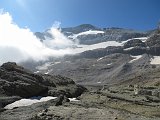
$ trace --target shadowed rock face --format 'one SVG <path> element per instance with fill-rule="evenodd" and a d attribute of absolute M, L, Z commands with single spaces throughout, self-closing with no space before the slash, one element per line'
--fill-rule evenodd
<path fill-rule="evenodd" d="M 0 68 L 0 85 L 1 93 L 8 96 L 12 96 L 15 95 L 23 97 L 29 97 L 33 96 L 38 95 L 47 91 L 47 87 L 44 86 L 39 84 L 38 82 L 42 80 L 43 78 L 39 76 L 39 77 L 26 70 L 22 67 L 16 65 L 16 63 L 15 63 L 7 62 L 9 63 L 4 63 Z M 39 79 L 40 78 L 42 79 Z"/>
<path fill-rule="evenodd" d="M 117 28 L 114 27 L 110 28 L 99 28 L 95 26 L 88 24 L 83 24 L 75 27 L 61 28 L 61 32 L 66 36 L 74 41 L 74 40 L 78 39 L 80 44 L 85 44 L 89 45 L 98 43 L 108 41 L 122 41 L 133 38 L 143 37 L 147 36 L 147 33 L 134 30 L 129 29 Z M 47 31 L 41 32 L 43 33 L 37 32 L 34 34 L 42 41 L 46 40 L 45 37 L 53 38 L 53 37 L 48 31 L 50 30 L 45 30 Z M 88 31 L 91 31 L 89 30 L 94 31 L 102 31 L 103 33 L 94 34 L 90 34 L 80 35 L 76 37 L 78 38 L 72 38 L 69 36 L 73 36 L 73 35 Z"/>
<path fill-rule="evenodd" d="M 154 46 L 159 46 L 160 44 L 160 33 L 156 33 L 152 35 L 152 37 L 151 35 L 149 39 L 147 39 L 146 43 L 149 47 Z"/>
<path fill-rule="evenodd" d="M 17 100 L 22 98 L 26 98 L 34 96 L 39 96 L 50 95 L 54 96 L 65 95 L 68 97 L 77 97 L 83 93 L 86 89 L 85 88 L 81 86 L 77 86 L 72 79 L 66 78 L 68 77 L 63 77 L 59 75 L 55 76 L 39 74 L 35 74 L 26 69 L 22 67 L 17 65 L 16 63 L 8 62 L 9 63 L 4 63 L 0 68 L 0 108 L 4 107 L 4 106 Z"/>
<path fill-rule="evenodd" d="M 151 71 L 157 68 L 150 64 L 151 60 L 152 57 L 156 55 L 160 55 L 160 39 L 160 35 L 158 32 L 154 32 L 152 35 L 145 39 L 139 38 L 131 39 L 126 42 L 123 42 L 126 44 L 120 44 L 123 46 L 108 46 L 110 47 L 96 49 L 83 52 L 79 54 L 74 55 L 66 56 L 63 58 L 55 60 L 55 62 L 59 60 L 59 64 L 54 64 L 54 60 L 53 63 L 49 65 L 48 70 L 50 70 L 50 74 L 58 75 L 57 74 L 63 75 L 75 80 L 77 83 L 82 84 L 102 84 L 104 83 L 111 84 L 128 80 L 128 79 L 132 79 L 142 73 L 146 74 L 147 71 Z M 44 73 L 48 72 L 47 71 L 40 71 L 40 72 Z"/>
<path fill-rule="evenodd" d="M 113 28 L 115 27 L 109 28 L 100 29 L 102 28 L 93 27 L 92 25 L 81 25 L 76 27 L 70 28 L 62 28 L 62 32 L 67 36 L 68 36 L 80 33 L 86 31 L 91 30 L 95 31 L 93 30 L 103 31 L 104 33 L 93 34 L 81 35 L 77 37 L 79 41 L 79 43 L 84 44 L 89 44 L 87 45 L 94 44 L 107 41 L 122 41 L 133 38 L 142 37 L 146 36 L 146 33 L 133 30 L 120 28 Z M 69 32 L 69 34 L 65 34 L 67 33 Z"/>
<path fill-rule="evenodd" d="M 160 33 L 158 32 L 157 32 L 154 34 L 146 41 L 146 45 L 149 46 L 149 53 L 155 55 L 160 55 L 160 51 L 159 53 L 160 49 Z"/>
<path fill-rule="evenodd" d="M 137 47 L 145 47 L 146 46 L 145 43 L 138 39 L 133 39 L 129 41 L 124 44 L 124 48 Z"/>

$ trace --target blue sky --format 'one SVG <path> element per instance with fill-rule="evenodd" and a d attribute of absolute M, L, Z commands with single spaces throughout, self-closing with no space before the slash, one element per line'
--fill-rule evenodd
<path fill-rule="evenodd" d="M 61 27 L 65 27 L 76 26 L 80 24 L 87 23 L 89 23 L 99 27 L 115 27 L 130 28 L 140 30 L 149 30 L 155 28 L 157 24 L 160 19 L 160 0 L 0 0 L 0 8 L 7 12 L 8 12 L 12 15 L 14 22 L 20 26 L 20 27 L 24 27 L 26 26 L 35 32 L 36 31 L 43 31 L 48 28 L 51 27 L 54 22 L 54 21 L 58 21 L 62 22 Z"/>

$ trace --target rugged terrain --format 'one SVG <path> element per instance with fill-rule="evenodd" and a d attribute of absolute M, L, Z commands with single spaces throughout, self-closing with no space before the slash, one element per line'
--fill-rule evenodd
<path fill-rule="evenodd" d="M 36 96 L 55 96 L 64 95 L 68 97 L 77 97 L 82 94 L 85 90 L 85 88 L 81 86 L 77 85 L 76 85 L 74 81 L 70 79 L 59 75 L 59 76 L 44 75 L 40 74 L 35 74 L 27 70 L 20 66 L 19 66 L 15 63 L 7 62 L 9 63 L 4 63 L 0 68 L 0 108 L 2 108 L 6 106 L 6 105 L 22 98 L 28 98 Z"/>
<path fill-rule="evenodd" d="M 66 35 L 70 37 L 73 36 L 84 36 L 93 41 L 92 35 L 95 35 L 94 38 L 97 39 L 97 44 L 89 43 L 91 45 L 81 46 L 83 48 L 91 48 L 91 46 L 100 46 L 94 49 L 84 51 L 77 54 L 72 55 L 68 55 L 62 58 L 58 58 L 50 60 L 47 62 L 38 64 L 33 68 L 26 66 L 36 72 L 37 71 L 41 73 L 51 74 L 58 75 L 63 75 L 73 79 L 76 83 L 81 84 L 114 84 L 123 82 L 134 79 L 135 83 L 141 80 L 149 80 L 150 78 L 146 79 L 145 77 L 150 76 L 153 70 L 159 72 L 159 66 L 156 62 L 156 65 L 153 63 L 159 54 L 160 45 L 159 44 L 160 39 L 159 38 L 160 35 L 158 31 L 148 32 L 140 32 L 132 30 L 116 28 L 110 28 L 102 29 L 86 24 L 88 25 L 83 25 L 72 28 L 62 29 L 62 32 L 69 33 Z M 105 36 L 105 43 L 102 39 L 98 34 L 104 34 L 101 36 Z M 74 38 L 82 41 L 84 40 L 78 38 Z M 97 33 L 91 33 L 94 31 Z M 100 45 L 98 42 L 102 42 Z M 75 47 L 75 51 L 77 50 Z M 46 33 L 43 34 L 46 35 Z M 87 43 L 82 43 L 85 44 Z"/>
<path fill-rule="evenodd" d="M 160 45 L 160 32 L 157 30 L 146 32 L 141 32 L 133 30 L 118 28 L 103 28 L 103 29 L 87 24 L 86 24 L 75 27 L 61 29 L 62 33 L 69 39 L 75 41 L 78 39 L 80 44 L 72 49 L 82 51 L 72 55 L 67 55 L 63 57 L 51 58 L 49 60 L 37 62 L 31 61 L 24 63 L 19 63 L 32 71 L 30 71 L 12 62 L 4 63 L 0 68 L 0 120 L 71 120 L 79 119 L 86 120 L 88 119 L 99 120 L 160 120 L 160 59 L 159 55 Z M 11 103 L 15 104 L 25 100 L 35 101 L 48 96 L 51 98 L 44 101 L 38 102 L 31 104 L 12 107 L 7 107 L 12 105 Z M 46 37 L 52 38 L 47 29 L 44 33 L 38 32 L 34 34 L 44 42 Z"/>

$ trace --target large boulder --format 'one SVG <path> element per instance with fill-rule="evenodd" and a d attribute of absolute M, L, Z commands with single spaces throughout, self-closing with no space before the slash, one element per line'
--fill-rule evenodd
<path fill-rule="evenodd" d="M 48 95 L 55 96 L 64 95 L 68 97 L 77 97 L 81 95 L 85 90 L 86 92 L 86 88 L 82 87 L 84 86 L 76 85 L 75 83 L 72 79 L 65 77 L 63 77 L 59 75 L 54 76 L 48 75 L 42 75 L 47 84 L 44 83 L 44 85 L 48 85 L 49 86 L 48 89 L 49 87 Z M 50 85 L 55 85 L 55 87 L 54 87 Z"/>
<path fill-rule="evenodd" d="M 26 70 L 22 67 L 19 66 L 15 63 L 7 62 L 9 63 L 4 63 L 0 68 L 0 88 L 1 92 L 0 93 L 4 95 L 11 96 L 17 96 L 26 97 L 30 97 L 38 95 L 40 95 L 48 90 L 48 88 L 44 86 L 37 82 L 40 80 L 36 77 L 30 72 Z"/>
<path fill-rule="evenodd" d="M 84 87 L 76 85 L 74 81 L 72 79 L 58 75 L 54 76 L 48 75 L 39 74 L 35 74 L 26 69 L 22 67 L 17 65 L 16 63 L 8 62 L 9 63 L 4 63 L 0 68 L 0 97 L 3 96 L 18 96 L 28 98 L 26 97 L 39 96 L 50 95 L 54 96 L 58 96 L 61 94 L 65 95 L 68 97 L 77 97 L 83 93 L 86 89 Z"/>
<path fill-rule="evenodd" d="M 53 88 L 48 91 L 48 95 L 53 96 L 65 95 L 66 96 L 70 98 L 77 97 L 81 95 L 81 94 L 87 90 L 87 89 L 82 86 L 78 85 L 68 85 L 66 86 L 58 86 L 55 88 Z"/>
<path fill-rule="evenodd" d="M 54 76 L 45 74 L 41 74 L 44 80 L 43 79 L 43 84 L 47 86 L 53 86 L 51 87 L 56 86 L 60 86 L 65 85 L 63 86 L 70 84 L 75 84 L 75 82 L 71 79 L 63 76 L 57 75 Z"/>

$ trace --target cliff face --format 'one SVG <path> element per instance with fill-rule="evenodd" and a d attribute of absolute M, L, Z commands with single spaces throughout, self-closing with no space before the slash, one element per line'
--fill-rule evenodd
<path fill-rule="evenodd" d="M 68 97 L 76 97 L 82 94 L 85 90 L 85 88 L 81 86 L 77 86 L 74 82 L 74 81 L 70 79 L 59 75 L 57 76 L 46 75 L 40 74 L 35 74 L 24 68 L 20 66 L 19 66 L 15 63 L 7 62 L 9 63 L 4 63 L 0 68 L 0 101 L 1 107 L 4 107 L 5 105 L 15 101 L 18 99 L 22 98 L 26 98 L 36 96 L 45 96 L 49 95 L 54 96 L 64 95 Z"/>

